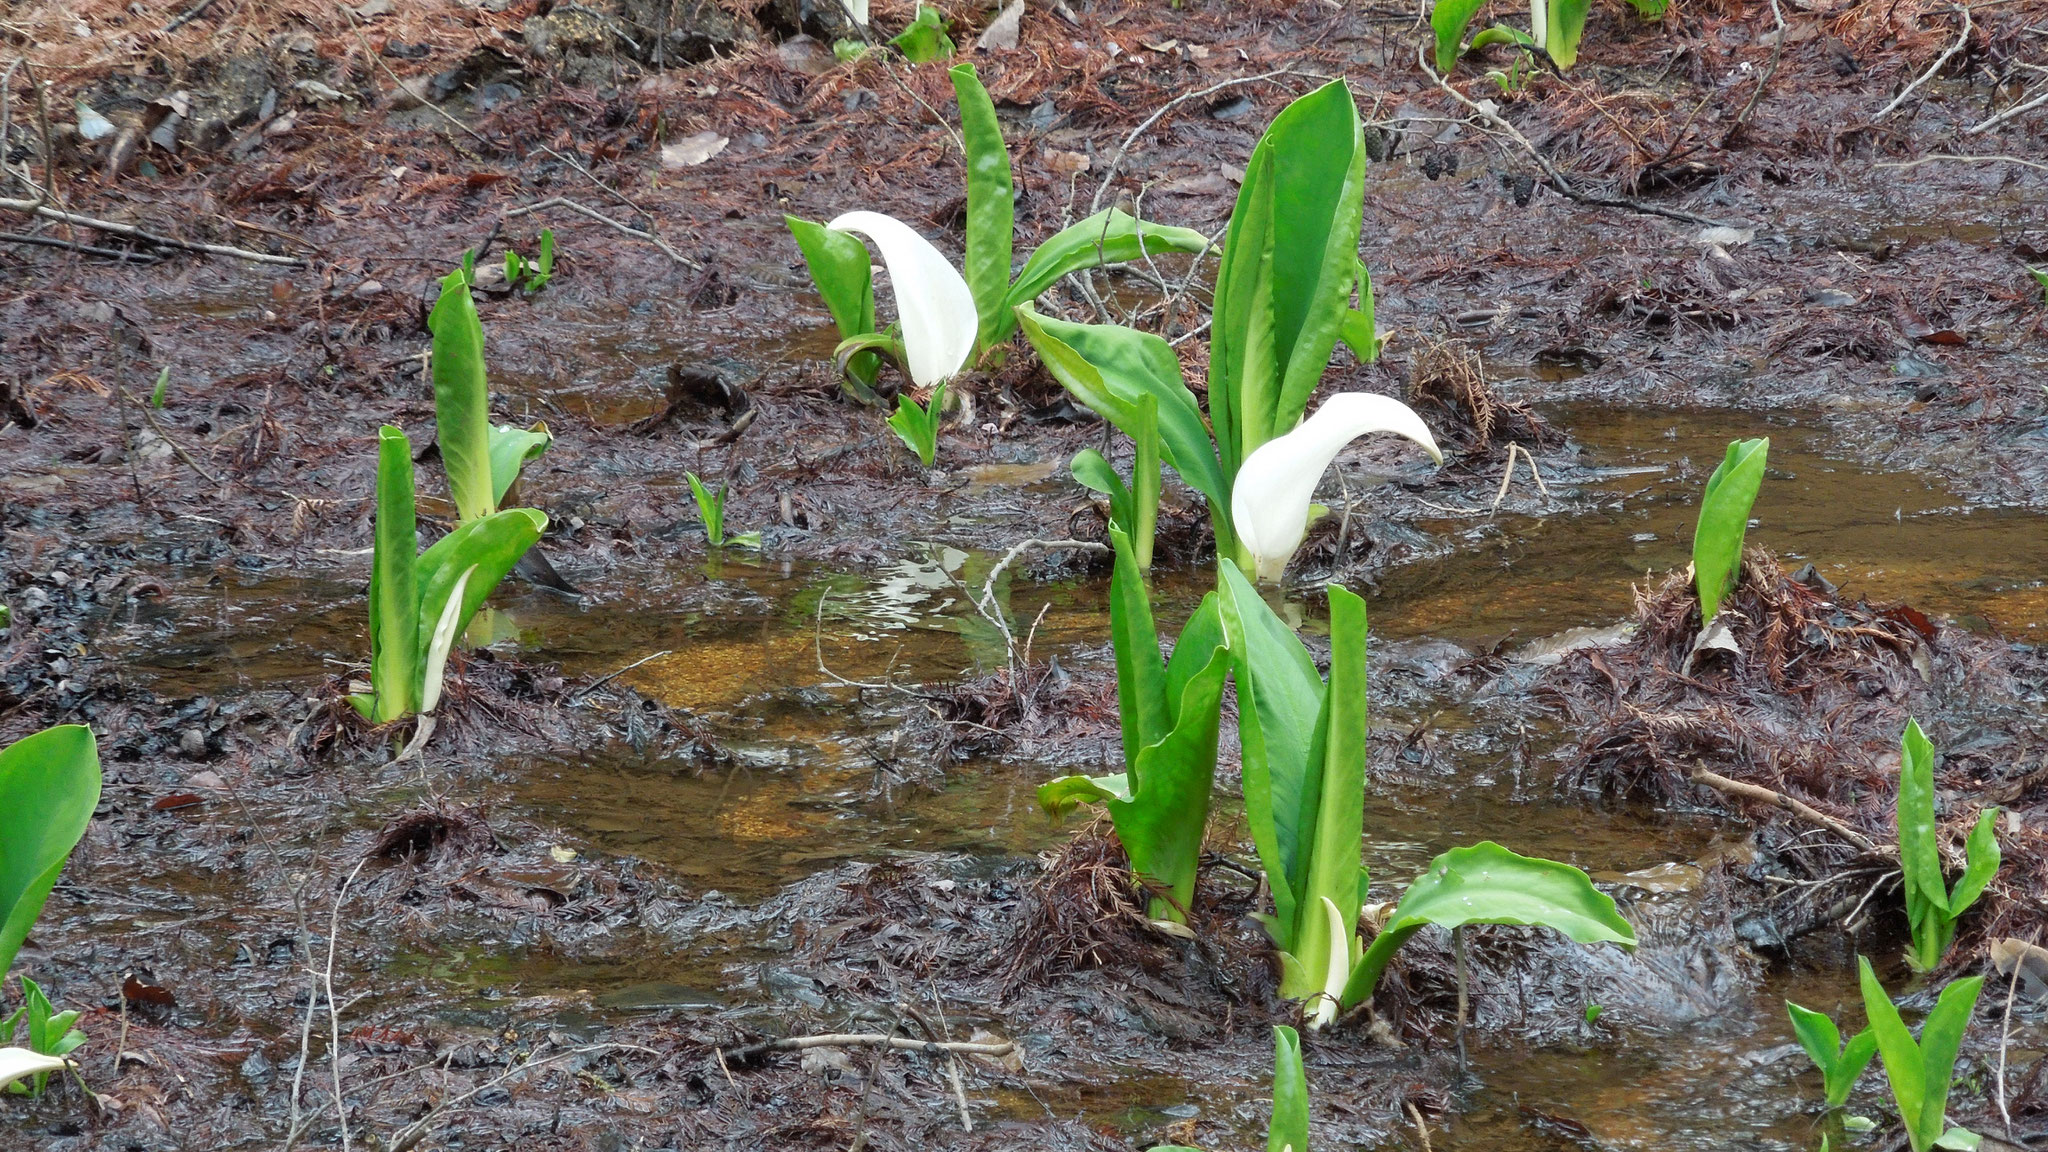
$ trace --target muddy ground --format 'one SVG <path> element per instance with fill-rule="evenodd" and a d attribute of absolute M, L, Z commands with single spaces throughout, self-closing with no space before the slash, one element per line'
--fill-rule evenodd
<path fill-rule="evenodd" d="M 961 195 L 944 68 L 831 57 L 840 18 L 810 5 L 390 5 L 348 9 L 10 4 L 0 28 L 10 58 L 8 160 L 55 184 L 70 211 L 299 263 L 211 256 L 0 214 L 0 601 L 0 740 L 68 720 L 101 732 L 107 799 L 21 963 L 87 1014 L 89 1105 L 75 1089 L 12 1107 L 48 1148 L 333 1145 L 592 1148 L 1100 1148 L 1261 1144 L 1270 1023 L 1282 1020 L 1233 829 L 1219 820 L 1200 944 L 1168 945 L 1133 928 L 1113 849 L 1010 811 L 999 847 L 837 845 L 834 819 L 881 810 L 921 824 L 951 781 L 1104 762 L 1116 746 L 1091 555 L 1058 548 L 1021 566 L 1010 594 L 1058 601 L 1026 683 L 914 645 L 821 635 L 840 608 L 763 591 L 776 573 L 869 573 L 927 547 L 986 556 L 1027 538 L 1099 537 L 1101 521 L 1062 463 L 1102 437 L 1023 351 L 971 381 L 929 474 L 830 375 L 831 331 L 781 219 L 874 207 L 958 240 Z M 1344 76 L 1373 125 L 1364 246 L 1390 354 L 1367 366 L 1340 350 L 1325 387 L 1405 393 L 1446 433 L 1445 469 L 1371 442 L 1344 457 L 1352 514 L 1320 525 L 1294 575 L 1310 618 L 1324 578 L 1393 592 L 1456 580 L 1460 555 L 1540 548 L 1544 523 L 1605 513 L 1599 412 L 1726 411 L 1824 436 L 1831 460 L 1937 478 L 1961 512 L 2032 514 L 2048 502 L 2042 294 L 2024 270 L 2048 251 L 2047 111 L 1972 134 L 2043 62 L 2042 3 L 1982 5 L 1960 50 L 1894 112 L 1875 115 L 1958 40 L 1952 10 L 1925 4 L 1679 5 L 1657 26 L 1600 6 L 1578 68 L 1507 94 L 1466 63 L 1452 81 L 1511 121 L 1583 199 L 1419 70 L 1411 12 L 1343 5 L 1073 3 L 1024 15 L 1020 47 L 974 57 L 1006 121 L 1029 239 L 1112 200 L 1169 223 L 1220 228 L 1258 128 L 1322 76 Z M 1556 1053 L 1598 1043 L 1583 1010 L 1598 1001 L 1608 1034 L 1664 1035 L 1728 1012 L 1767 974 L 1827 972 L 1896 931 L 1896 910 L 1838 908 L 1870 862 L 1686 782 L 1690 763 L 1803 794 L 1881 840 L 1897 726 L 1910 710 L 1957 756 L 1943 781 L 1957 821 L 1988 799 L 2017 811 L 2013 878 L 1965 943 L 2039 930 L 2040 659 L 2006 638 L 2048 618 L 2030 584 L 1966 622 L 1888 615 L 1884 642 L 1829 643 L 1789 681 L 1763 666 L 1672 676 L 1666 602 L 1646 592 L 1642 631 L 1538 666 L 1510 659 L 1539 617 L 1503 623 L 1472 595 L 1374 618 L 1401 638 L 1376 654 L 1375 813 L 1390 822 L 1383 881 L 1419 869 L 1436 819 L 1475 839 L 1503 821 L 1444 796 L 1563 805 L 1560 845 L 1622 809 L 1643 814 L 1608 881 L 1647 928 L 1638 962 L 1494 932 L 1476 948 L 1477 996 L 1474 1043 Z M 423 322 L 430 285 L 470 247 L 526 251 L 552 226 L 561 266 L 545 291 L 481 302 L 501 419 L 545 419 L 558 439 L 522 492 L 552 519 L 543 547 L 574 593 L 509 586 L 499 600 L 548 628 L 462 662 L 448 722 L 422 760 L 399 765 L 335 706 L 362 642 L 374 428 L 388 422 L 431 440 Z M 1415 950 L 1377 1021 L 1309 1046 L 1325 1146 L 1408 1141 L 1486 1100 L 1483 1076 L 1460 1072 L 1443 942 Z M 761 817 L 771 854 L 725 857 L 726 840 L 667 841 L 621 815 L 601 834 L 577 805 L 658 806 L 806 771 L 778 736 L 809 722 L 874 762 L 822 812 Z M 861 1051 L 733 1056 L 766 1036 L 896 1029 L 922 1037 L 1015 1039 L 1020 1057 L 944 1061 Z M 1525 1102 L 1465 1147 L 1648 1146 Z M 728 476 L 731 524 L 763 530 L 761 560 L 707 553 L 682 472 Z M 1099 276 L 1107 304 L 1173 336 L 1200 325 L 1202 268 L 1159 263 L 1196 284 L 1165 315 L 1142 276 Z M 1192 500 L 1170 482 L 1162 586 L 1191 600 L 1206 548 Z M 1496 492 L 1510 439 L 1530 447 L 1546 480 Z M 1609 573 L 1542 592 L 1617 607 L 1628 582 Z M 671 166 L 661 148 L 705 132 L 728 142 L 703 164 Z M 661 239 L 657 245 L 558 206 L 511 214 L 562 197 Z M 964 48 L 990 14 L 947 5 Z M 1066 288 L 1041 305 L 1082 319 L 1092 307 Z M 2048 1106 L 2016 1091 L 2017 1136 Z M 79 100 L 115 127 L 81 140 Z M 703 644 L 703 621 L 760 620 Z M 1673 465 L 1695 487 L 1712 459 Z M 1179 345 L 1198 382 L 1203 342 Z"/>

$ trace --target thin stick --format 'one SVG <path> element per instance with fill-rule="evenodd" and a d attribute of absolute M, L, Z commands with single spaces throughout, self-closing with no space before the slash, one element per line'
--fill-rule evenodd
<path fill-rule="evenodd" d="M 1965 47 L 1972 32 L 1973 24 L 1970 8 L 1963 5 L 1954 5 L 1955 10 L 1962 16 L 1962 28 L 1957 40 L 1933 62 L 1929 68 L 1905 87 L 1894 99 L 1872 117 L 1873 122 L 1881 120 L 1900 107 L 1912 93 L 1939 73 L 1949 60 Z"/>
<path fill-rule="evenodd" d="M 20 212 L 43 218 L 132 238 L 152 245 L 239 259 L 255 263 L 304 268 L 307 262 L 297 257 L 271 255 L 231 246 L 189 241 L 154 233 L 138 227 L 59 210 L 35 200 L 0 199 L 0 210 Z"/>
<path fill-rule="evenodd" d="M 1738 781 L 1717 774 L 1696 764 L 1689 778 L 1692 782 L 1706 785 L 1727 795 L 1777 807 L 1840 836 L 1865 853 L 1873 856 L 1894 857 L 1897 849 L 1888 850 L 1881 848 L 1865 836 L 1839 821 L 1792 797 L 1761 786 Z"/>
<path fill-rule="evenodd" d="M 329 1054 L 335 1103 L 343 1152 L 349 1152 L 352 1146 L 345 1099 L 343 1095 L 339 1022 L 340 1011 L 334 999 L 333 976 L 338 938 L 340 913 L 350 887 L 370 857 L 364 856 L 345 880 L 333 901 L 326 960 L 321 979 L 330 1022 L 330 1049 Z"/>
<path fill-rule="evenodd" d="M 1726 148 L 1745 125 L 1748 117 L 1755 107 L 1778 69 L 1786 36 L 1787 26 L 1778 0 L 1771 0 L 1771 6 L 1776 22 L 1777 35 L 1769 63 L 1764 74 L 1721 141 L 1721 147 Z"/>
<path fill-rule="evenodd" d="M 149 264 L 157 262 L 160 258 L 149 254 L 87 245 L 54 237 L 11 233 L 0 233 L 0 243 L 5 243 L 56 248 L 126 262 Z"/>
<path fill-rule="evenodd" d="M 2041 95 L 2025 103 L 2014 106 L 1975 125 L 1964 130 L 1964 134 L 1969 135 L 1979 134 L 2027 112 L 2048 103 L 2048 91 L 2044 91 Z"/>
<path fill-rule="evenodd" d="M 1468 973 L 1463 925 L 1452 929 L 1452 940 L 1457 990 L 1457 1029 L 1456 1040 L 1459 1059 L 1459 1072 L 1461 1081 L 1466 1074 L 1466 1034 L 1468 1014 Z"/>
<path fill-rule="evenodd" d="M 561 197 L 555 197 L 538 203 L 508 210 L 503 215 L 507 218 L 526 214 L 553 207 L 565 208 L 598 222 L 605 224 L 624 234 L 651 243 L 676 262 L 692 269 L 701 270 L 704 265 L 683 256 L 666 242 L 652 233 L 633 228 L 576 201 Z"/>
<path fill-rule="evenodd" d="M 1013 1040 L 994 1043 L 958 1041 L 934 1041 L 871 1033 L 841 1033 L 785 1038 L 759 1042 L 733 1050 L 729 1057 L 732 1061 L 745 1063 L 770 1052 L 799 1051 L 822 1047 L 848 1047 L 871 1046 L 936 1055 L 948 1053 L 997 1056 L 1009 1055 L 1015 1048 Z"/>
<path fill-rule="evenodd" d="M 1997 1080 L 1996 1100 L 2004 1125 L 2007 1139 L 2017 1142 L 2006 1098 L 2006 1077 L 2007 1059 L 2010 1036 L 2011 1015 L 2015 1000 L 2017 987 L 2024 965 L 2021 958 L 2016 957 L 2002 1019 Z"/>
<path fill-rule="evenodd" d="M 195 460 L 186 449 L 168 434 L 156 418 L 149 403 L 136 397 L 130 396 L 126 398 L 136 404 L 157 436 L 174 451 L 179 458 L 204 480 L 217 486 L 224 486 L 225 482 L 220 478 L 210 473 Z"/>
<path fill-rule="evenodd" d="M 1618 197 L 1600 196 L 1577 190 L 1525 135 L 1496 113 L 1482 107 L 1455 89 L 1428 64 L 1424 49 L 1418 48 L 1418 65 L 1444 92 L 1520 145 L 1543 171 L 1546 178 L 1559 194 L 1576 202 L 1592 206 L 1615 208 L 1711 227 L 1727 227 L 1723 222 L 1691 213 Z"/>
<path fill-rule="evenodd" d="M 1949 154 L 1932 154 L 1912 160 L 1873 163 L 1873 168 L 1908 169 L 1931 163 L 1945 161 L 1972 163 L 2004 162 L 2042 170 L 2048 170 L 2048 164 L 2003 154 L 1975 155 Z"/>
<path fill-rule="evenodd" d="M 673 654 L 671 650 L 662 650 L 644 657 L 595 681 L 577 693 L 576 698 L 580 699 L 607 683 L 653 660 Z"/>
<path fill-rule="evenodd" d="M 1422 1115 L 1413 1101 L 1409 1100 L 1404 1102 L 1418 1133 L 1422 1147 L 1422 1152 L 1432 1152 L 1428 1131 Z"/>

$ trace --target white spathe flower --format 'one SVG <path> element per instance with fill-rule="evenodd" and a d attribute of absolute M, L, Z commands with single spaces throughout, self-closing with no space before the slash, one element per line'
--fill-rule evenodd
<path fill-rule="evenodd" d="M 843 9 L 853 22 L 862 27 L 867 27 L 869 23 L 869 0 L 841 0 Z"/>
<path fill-rule="evenodd" d="M 1327 965 L 1324 987 L 1314 1000 L 1307 1023 L 1310 1030 L 1318 1030 L 1335 1020 L 1345 986 L 1348 982 L 1350 971 L 1351 936 L 1346 931 L 1341 912 L 1329 897 L 1323 896 L 1320 900 L 1326 914 L 1329 939 Z"/>
<path fill-rule="evenodd" d="M 1309 508 L 1318 481 L 1339 452 L 1355 438 L 1373 432 L 1395 432 L 1420 444 L 1439 465 L 1443 458 L 1421 416 L 1396 399 L 1369 393 L 1343 393 L 1332 397 L 1295 429 L 1260 446 L 1239 466 L 1231 496 L 1232 524 L 1241 543 L 1254 559 L 1257 580 L 1277 581 L 1305 535 Z"/>
<path fill-rule="evenodd" d="M 836 217 L 826 228 L 865 235 L 879 249 L 892 283 L 909 373 L 917 387 L 927 388 L 959 371 L 974 348 L 979 322 L 975 301 L 965 280 L 940 251 L 907 224 L 879 212 L 855 211 Z"/>
<path fill-rule="evenodd" d="M 5 1086 L 35 1074 L 60 1071 L 69 1066 L 69 1061 L 61 1057 L 48 1056 L 20 1047 L 0 1047 L 0 1086 Z"/>

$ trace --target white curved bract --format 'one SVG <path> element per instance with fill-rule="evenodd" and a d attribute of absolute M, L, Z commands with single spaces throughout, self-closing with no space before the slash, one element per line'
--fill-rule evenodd
<path fill-rule="evenodd" d="M 878 212 L 856 211 L 841 215 L 827 224 L 828 229 L 864 235 L 879 250 L 892 282 L 908 369 L 915 384 L 926 389 L 958 372 L 973 350 L 979 323 L 975 302 L 965 279 L 936 247 L 903 222 Z"/>
<path fill-rule="evenodd" d="M 1359 436 L 1382 431 L 1402 435 L 1422 446 L 1439 465 L 1443 460 L 1430 431 L 1416 412 L 1396 399 L 1368 393 L 1343 393 L 1332 397 L 1297 428 L 1260 446 L 1240 465 L 1231 494 L 1232 522 L 1238 538 L 1255 562 L 1257 580 L 1277 581 L 1305 534 L 1310 504 L 1318 482 L 1339 451 Z"/>

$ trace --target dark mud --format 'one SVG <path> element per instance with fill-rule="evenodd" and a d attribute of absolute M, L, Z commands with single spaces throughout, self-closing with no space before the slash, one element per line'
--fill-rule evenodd
<path fill-rule="evenodd" d="M 1014 631 L 1036 626 L 1034 660 L 1016 662 L 968 601 L 1010 544 L 1102 531 L 1064 461 L 1102 436 L 1024 354 L 972 381 L 929 474 L 829 377 L 830 329 L 780 220 L 872 206 L 957 238 L 960 187 L 942 70 L 830 61 L 835 16 L 812 5 L 677 9 L 634 3 L 289 14 L 239 5 L 149 37 L 185 10 L 28 8 L 0 30 L 51 75 L 57 120 L 81 97 L 128 129 L 161 97 L 190 91 L 178 148 L 62 141 L 55 170 L 72 209 L 306 261 L 278 269 L 149 249 L 140 268 L 52 248 L 0 246 L 0 592 L 16 622 L 0 639 L 0 740 L 69 719 L 102 732 L 108 798 L 21 964 L 86 1016 L 96 1109 L 70 1090 L 19 1109 L 45 1147 L 213 1147 L 342 1144 L 332 1098 L 339 1073 L 353 1143 L 591 1148 L 1249 1147 L 1262 1143 L 1273 997 L 1231 804 L 1218 814 L 1198 945 L 1163 943 L 1131 925 L 1112 850 L 1036 815 L 1037 781 L 1116 757 L 1098 560 L 1072 548 L 1033 556 L 999 582 Z M 1461 71 L 1574 180 L 1737 230 L 1577 205 L 1416 71 L 1410 15 L 1357 7 L 1087 5 L 1026 15 L 1022 50 L 979 59 L 1013 140 L 1022 235 L 1045 236 L 1104 192 L 1172 224 L 1220 226 L 1257 128 L 1318 73 L 1350 79 L 1387 155 L 1369 175 L 1365 250 L 1391 351 L 1371 366 L 1340 352 L 1327 387 L 1409 393 L 1455 447 L 1440 473 L 1383 444 L 1355 446 L 1296 572 L 1311 633 L 1320 579 L 1372 587 L 1378 636 L 1369 856 L 1380 899 L 1449 845 L 1492 836 L 1592 868 L 1644 929 L 1634 958 L 1502 930 L 1473 934 L 1468 1073 L 1460 1075 L 1448 940 L 1423 936 L 1395 972 L 1377 1022 L 1309 1044 L 1319 1141 L 1413 1144 L 1419 1114 L 1440 1148 L 1785 1148 L 1814 1142 L 1776 997 L 1841 1010 L 1851 949 L 1884 950 L 1897 912 L 1880 891 L 1845 933 L 1858 857 L 1764 812 L 1743 821 L 1685 780 L 1693 764 L 1800 795 L 1881 840 L 1898 726 L 1914 712 L 1943 746 L 1950 819 L 1998 802 L 2017 817 L 1996 898 L 1964 942 L 2039 930 L 2040 666 L 2021 638 L 2042 623 L 2043 308 L 2021 265 L 2048 249 L 2042 173 L 2006 162 L 1899 164 L 1953 152 L 2040 156 L 2042 116 L 1970 137 L 1994 78 L 2023 77 L 2039 4 L 1988 6 L 1954 67 L 1882 122 L 1872 116 L 1954 36 L 1947 10 L 1856 4 L 1826 13 L 1679 6 L 1661 29 L 1600 9 L 1579 70 L 1510 98 Z M 373 428 L 388 421 L 431 441 L 423 293 L 470 246 L 531 248 L 542 224 L 557 229 L 562 267 L 543 293 L 482 302 L 500 418 L 547 421 L 557 438 L 523 495 L 552 519 L 544 548 L 579 594 L 507 585 L 492 642 L 456 667 L 449 716 L 424 760 L 397 765 L 334 704 L 363 644 Z M 1846 588 L 1842 598 L 1775 590 L 1754 618 L 1787 624 L 1768 663 L 1674 675 L 1677 592 L 1647 593 L 1634 637 L 1564 651 L 1632 611 L 1631 581 L 1682 565 L 1691 497 L 1729 436 L 1778 437 L 1757 535 Z M 1015 1039 L 1021 1064 L 874 1053 L 722 1059 L 771 1035 L 900 1029 L 915 1037 Z M 1196 502 L 1170 484 L 1161 583 L 1173 617 L 1199 597 L 1205 544 Z M 729 524 L 764 533 L 760 555 L 704 548 L 683 471 L 730 479 Z M 1142 277 L 1101 276 L 1108 300 L 1172 336 L 1201 323 L 1199 289 L 1165 316 Z M 676 257 L 571 213 L 505 214 L 562 195 L 662 235 Z M 703 166 L 664 168 L 659 145 L 705 130 L 730 142 Z M 2019 1129 L 2040 1119 L 2040 1061 L 2014 1070 Z M 1122 150 L 1127 134 L 1175 95 L 1245 79 L 1177 109 Z M 1533 451 L 1545 488 L 1521 472 L 1497 502 L 1509 441 Z M 1555 791 L 1558 769 L 1602 797 Z M 142 404 L 168 363 L 165 407 Z"/>

